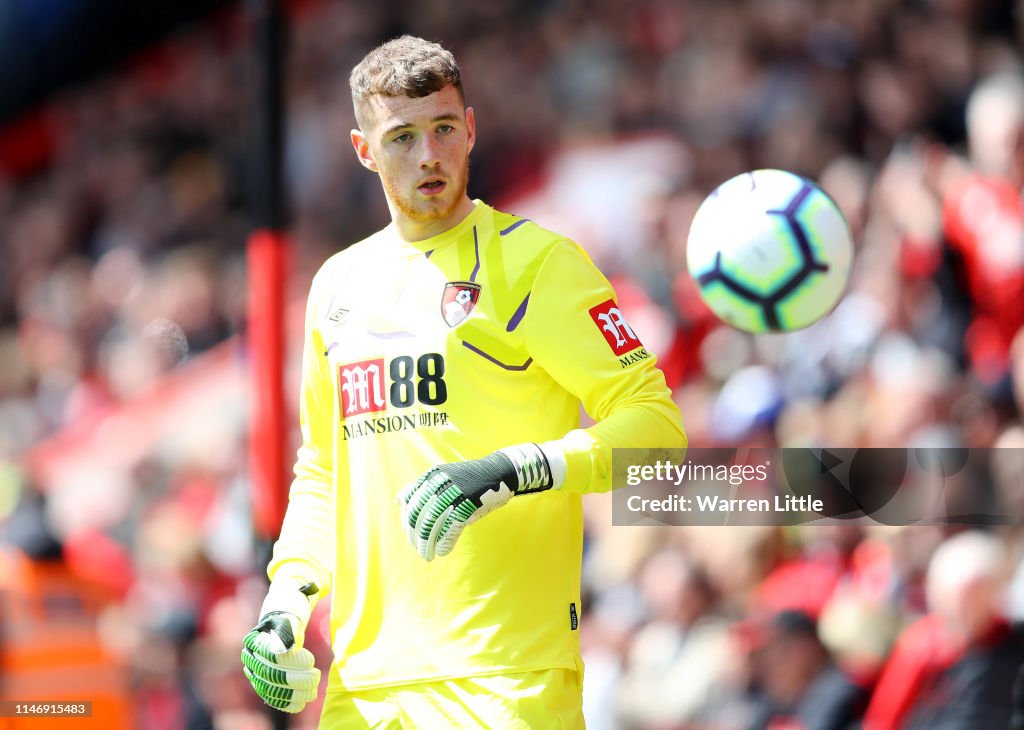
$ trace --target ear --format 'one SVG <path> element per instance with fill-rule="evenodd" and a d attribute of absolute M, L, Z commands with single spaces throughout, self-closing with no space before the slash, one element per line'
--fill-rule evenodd
<path fill-rule="evenodd" d="M 475 144 L 475 115 L 473 107 L 467 107 L 465 111 L 466 124 L 468 139 L 468 147 L 467 154 L 472 151 Z"/>
<path fill-rule="evenodd" d="M 377 164 L 373 158 L 368 142 L 364 134 L 358 129 L 352 129 L 350 133 L 350 138 L 360 164 L 371 171 L 378 172 Z"/>

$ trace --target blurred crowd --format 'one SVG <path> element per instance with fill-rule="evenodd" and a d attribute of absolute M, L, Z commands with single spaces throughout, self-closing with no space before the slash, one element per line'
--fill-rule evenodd
<path fill-rule="evenodd" d="M 1024 136 L 1024 7 L 1012 0 L 527 0 L 352 3 L 310 0 L 296 13 L 289 55 L 287 169 L 295 250 L 290 294 L 300 304 L 313 272 L 330 253 L 385 225 L 388 214 L 376 179 L 353 162 L 347 72 L 378 41 L 405 31 L 441 41 L 462 61 L 467 98 L 479 120 L 469 193 L 574 235 L 616 283 L 629 319 L 658 357 L 681 408 L 691 445 L 990 448 L 983 468 L 955 481 L 961 495 L 998 495 L 1009 524 L 978 530 L 962 526 L 746 528 L 613 527 L 607 496 L 585 499 L 584 609 L 585 709 L 590 727 L 665 730 L 792 730 L 1007 727 L 1024 644 L 1015 622 L 1024 621 Z M 28 468 L 26 455 L 143 400 L 159 411 L 161 384 L 227 347 L 242 380 L 246 286 L 244 251 L 254 75 L 244 14 L 233 10 L 184 32 L 110 76 L 62 93 L 52 106 L 61 123 L 44 169 L 0 182 L 0 550 L 65 573 L 65 598 L 80 589 L 91 598 L 38 608 L 42 625 L 87 615 L 105 657 L 121 668 L 128 728 L 268 727 L 238 665 L 239 640 L 253 622 L 263 593 L 263 554 L 250 536 L 244 407 L 215 408 L 216 426 L 181 426 L 125 468 L 76 481 Z M 851 289 L 829 319 L 797 334 L 753 337 L 720 325 L 702 305 L 685 270 L 685 237 L 696 206 L 717 183 L 759 166 L 789 169 L 818 180 L 844 210 L 858 246 Z M 311 646 L 327 666 L 326 628 L 319 610 Z M 0 574 L 0 589 L 34 595 L 11 567 Z M 293 720 L 293 727 L 315 727 L 316 708 Z"/>

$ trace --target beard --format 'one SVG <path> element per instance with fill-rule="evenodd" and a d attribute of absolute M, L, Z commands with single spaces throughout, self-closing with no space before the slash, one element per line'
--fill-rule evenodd
<path fill-rule="evenodd" d="M 402 216 L 421 223 L 441 220 L 453 214 L 462 201 L 466 193 L 469 176 L 469 159 L 467 155 L 459 176 L 445 175 L 447 187 L 441 195 L 424 199 L 420 198 L 415 190 L 410 193 L 405 192 L 394 179 L 380 174 L 381 182 L 387 197 L 395 208 Z"/>

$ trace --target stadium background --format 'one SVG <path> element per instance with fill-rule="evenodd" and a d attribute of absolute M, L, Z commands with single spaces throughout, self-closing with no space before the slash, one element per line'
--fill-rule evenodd
<path fill-rule="evenodd" d="M 974 190 L 991 205 L 962 205 L 962 179 L 979 160 L 966 156 L 966 104 L 980 80 L 997 73 L 1021 74 L 1020 3 L 993 0 L 737 1 L 507 0 L 479 3 L 289 2 L 287 174 L 294 246 L 289 292 L 288 395 L 297 393 L 297 327 L 310 275 L 330 253 L 387 223 L 378 183 L 352 160 L 347 72 L 370 46 L 403 31 L 442 41 L 459 56 L 481 133 L 472 159 L 471 194 L 574 235 L 615 281 L 633 326 L 661 359 L 693 444 L 1016 447 L 994 453 L 989 471 L 960 480 L 964 493 L 1024 493 L 1024 335 L 1024 322 L 1023 109 L 994 115 L 1016 121 L 1010 140 L 987 164 L 1002 164 L 1000 182 Z M 48 552 L 47 532 L 63 545 L 63 565 L 80 583 L 104 649 L 127 669 L 123 691 L 139 728 L 259 728 L 268 722 L 240 672 L 237 644 L 254 619 L 264 589 L 250 527 L 245 354 L 247 140 L 253 75 L 247 14 L 233 3 L 185 3 L 173 34 L 111 52 L 113 36 L 86 34 L 77 2 L 46 2 L 49 33 L 19 34 L 17 2 L 0 7 L 3 35 L 20 39 L 34 81 L 65 83 L 50 97 L 6 72 L 0 155 L 0 534 L 5 553 Z M 900 631 L 927 612 L 923 579 L 931 558 L 958 528 L 712 529 L 612 528 L 607 497 L 586 499 L 584 650 L 587 718 L 592 728 L 742 728 L 760 708 L 757 687 L 796 664 L 761 618 L 781 608 L 802 608 L 815 618 L 833 659 L 869 688 Z M 756 339 L 717 325 L 699 304 L 684 271 L 683 241 L 695 207 L 714 183 L 754 167 L 782 167 L 817 178 L 846 211 L 859 251 L 851 292 L 828 322 L 801 334 Z M 1024 619 L 1020 529 L 999 529 L 1007 613 Z M 64 54 L 79 72 L 46 80 L 47 61 Z M 309 641 L 326 668 L 329 649 L 315 627 Z M 293 727 L 315 727 L 315 709 L 294 720 Z M 20 669 L 7 662 L 2 678 L 9 689 Z M 33 111 L 15 116 L 13 99 Z"/>

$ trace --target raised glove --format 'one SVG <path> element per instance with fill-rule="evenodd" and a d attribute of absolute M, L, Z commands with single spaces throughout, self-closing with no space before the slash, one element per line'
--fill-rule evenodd
<path fill-rule="evenodd" d="M 313 654 L 303 647 L 305 628 L 309 620 L 312 609 L 309 598 L 319 590 L 311 583 L 300 587 L 291 584 L 279 585 L 272 584 L 264 603 L 256 627 L 244 637 L 241 657 L 244 672 L 258 695 L 269 705 L 284 712 L 297 713 L 310 701 L 316 698 L 321 672 L 315 667 Z"/>
<path fill-rule="evenodd" d="M 536 444 L 529 443 L 502 449 L 482 459 L 434 466 L 398 495 L 402 506 L 402 520 L 411 543 L 426 561 L 449 554 L 465 527 L 507 503 L 513 496 L 547 490 L 560 485 L 559 471 L 564 479 L 564 457 L 554 465 L 556 473 L 553 477 L 552 461 L 544 450 Z"/>

